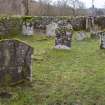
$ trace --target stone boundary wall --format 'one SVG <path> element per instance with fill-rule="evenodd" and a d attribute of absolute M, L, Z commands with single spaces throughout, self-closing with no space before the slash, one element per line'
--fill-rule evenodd
<path fill-rule="evenodd" d="M 66 21 L 72 25 L 74 30 L 77 31 L 86 30 L 86 18 L 88 17 L 76 17 L 62 16 L 64 17 L 60 16 L 62 17 L 56 16 L 57 17 L 49 16 L 51 17 L 45 16 L 27 16 L 23 17 L 19 16 L 1 16 L 0 19 L 0 35 L 16 35 L 20 34 L 18 35 L 22 34 L 22 28 L 23 22 L 29 22 L 33 25 L 34 29 L 34 33 L 40 32 L 45 33 L 46 31 L 46 25 L 51 24 L 49 23 L 53 22 L 57 23 L 59 20 L 63 20 Z M 94 17 L 94 24 L 97 25 L 103 29 L 105 28 L 105 16 L 101 16 L 99 17 Z"/>

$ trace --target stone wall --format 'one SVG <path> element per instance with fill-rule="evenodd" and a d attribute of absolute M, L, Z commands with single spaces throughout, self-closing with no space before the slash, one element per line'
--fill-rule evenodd
<path fill-rule="evenodd" d="M 45 17 L 43 16 L 39 17 L 37 16 L 33 17 L 30 16 L 26 17 L 0 17 L 0 35 L 15 35 L 22 34 L 22 29 L 23 23 L 24 21 L 29 22 L 33 25 L 34 31 L 34 33 L 42 33 L 46 34 L 46 26 L 52 22 L 58 23 L 59 20 L 67 21 L 67 23 L 70 23 L 73 27 L 73 28 L 75 31 L 86 30 L 86 18 L 88 17 Z M 99 26 L 102 30 L 103 29 L 105 28 L 105 17 L 103 16 L 104 17 L 100 16 L 102 17 L 95 17 L 94 20 L 95 25 Z"/>
<path fill-rule="evenodd" d="M 18 17 L 1 17 L 0 20 L 0 35 L 14 35 L 21 34 L 21 26 L 22 20 Z"/>
<path fill-rule="evenodd" d="M 97 24 L 101 29 L 105 29 L 105 16 L 101 16 L 99 17 L 95 17 L 95 24 Z"/>

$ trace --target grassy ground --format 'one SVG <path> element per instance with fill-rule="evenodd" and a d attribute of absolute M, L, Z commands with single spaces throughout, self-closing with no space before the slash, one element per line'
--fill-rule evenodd
<path fill-rule="evenodd" d="M 54 43 L 54 39 L 52 38 L 48 39 L 45 37 L 36 36 L 30 37 L 26 37 L 18 36 L 20 37 L 15 37 L 26 42 L 31 45 L 34 49 L 33 62 L 33 79 L 32 86 L 14 87 L 11 89 L 7 89 L 14 94 L 14 98 L 6 100 L 4 99 L 0 99 L 0 105 L 105 105 L 105 51 L 99 49 L 99 40 L 96 40 L 88 39 L 84 41 L 79 42 L 73 39 L 72 48 L 70 51 L 58 50 L 53 49 Z"/>

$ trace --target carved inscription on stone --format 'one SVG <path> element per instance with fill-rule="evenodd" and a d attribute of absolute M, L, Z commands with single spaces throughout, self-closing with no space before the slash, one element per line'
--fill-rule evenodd
<path fill-rule="evenodd" d="M 32 76 L 31 78 L 31 56 L 33 52 L 33 48 L 26 44 L 20 41 L 16 40 L 3 40 L 1 41 L 0 42 L 0 84 L 6 83 L 7 81 L 7 84 L 12 83 L 16 83 L 20 81 L 27 80 L 31 80 Z"/>

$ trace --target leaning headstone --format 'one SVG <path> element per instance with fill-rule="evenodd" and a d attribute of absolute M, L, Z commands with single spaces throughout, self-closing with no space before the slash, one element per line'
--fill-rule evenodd
<path fill-rule="evenodd" d="M 34 29 L 32 23 L 26 22 L 24 22 L 23 25 L 22 30 L 22 34 L 25 35 L 30 36 L 34 34 Z"/>
<path fill-rule="evenodd" d="M 57 27 L 57 24 L 53 22 L 52 23 L 46 26 L 46 32 L 47 36 L 51 37 L 49 36 L 55 36 L 55 31 Z"/>
<path fill-rule="evenodd" d="M 0 43 L 0 85 L 5 85 L 3 84 L 7 85 L 16 84 L 21 82 L 25 80 L 27 80 L 31 81 L 32 79 L 32 73 L 31 60 L 31 56 L 33 52 L 33 48 L 26 44 L 20 41 L 16 40 L 1 40 Z"/>
<path fill-rule="evenodd" d="M 84 40 L 86 37 L 85 33 L 81 31 L 81 32 L 78 33 L 76 37 L 77 40 L 80 41 Z"/>
<path fill-rule="evenodd" d="M 100 39 L 101 43 L 100 47 L 101 49 L 105 49 L 105 32 L 100 32 Z"/>
<path fill-rule="evenodd" d="M 58 28 L 56 29 L 56 33 L 55 46 L 56 49 L 70 49 L 71 48 L 72 34 L 72 30 L 73 32 L 71 25 L 70 28 L 67 24 L 63 23 L 59 22 L 61 23 L 58 23 Z"/>

